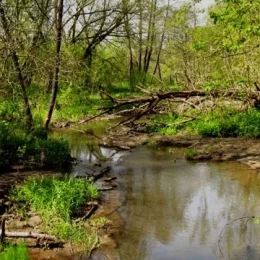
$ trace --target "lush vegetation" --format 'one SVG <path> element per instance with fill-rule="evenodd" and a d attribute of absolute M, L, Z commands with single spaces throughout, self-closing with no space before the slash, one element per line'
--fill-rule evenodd
<path fill-rule="evenodd" d="M 21 212 L 27 212 L 28 208 L 35 212 L 38 212 L 41 216 L 44 222 L 44 227 L 45 231 L 56 236 L 58 238 L 68 240 L 83 246 L 85 250 L 90 250 L 97 244 L 97 236 L 87 228 L 83 221 L 73 219 L 72 216 L 73 212 L 81 206 L 94 199 L 98 198 L 99 195 L 96 187 L 88 181 L 84 179 L 78 179 L 66 177 L 62 179 L 47 178 L 37 179 L 28 179 L 22 186 L 17 188 L 13 191 L 12 198 L 16 201 L 20 203 L 21 209 L 20 207 Z"/>
<path fill-rule="evenodd" d="M 64 0 L 52 1 L 19 0 L 14 2 L 5 0 L 0 3 L 0 99 L 1 141 L 0 145 L 1 165 L 6 165 L 17 161 L 38 164 L 44 163 L 40 155 L 43 148 L 46 163 L 52 165 L 52 158 L 57 157 L 58 164 L 62 164 L 62 158 L 67 152 L 66 144 L 48 140 L 36 140 L 31 132 L 35 129 L 41 128 L 48 129 L 52 120 L 75 121 L 100 112 L 101 107 L 106 107 L 112 103 L 111 95 L 115 98 L 123 98 L 167 91 L 200 90 L 209 93 L 216 91 L 223 94 L 236 89 L 236 98 L 228 94 L 225 99 L 231 101 L 224 110 L 218 109 L 213 115 L 207 106 L 196 106 L 195 116 L 196 120 L 184 124 L 185 116 L 180 114 L 175 119 L 178 106 L 165 104 L 164 115 L 159 124 L 148 123 L 147 131 L 165 134 L 175 134 L 182 130 L 191 130 L 204 136 L 238 136 L 242 135 L 258 137 L 258 112 L 253 110 L 259 106 L 259 95 L 251 93 L 259 91 L 259 42 L 260 38 L 259 15 L 260 6 L 258 1 L 232 0 L 217 1 L 204 12 L 200 9 L 200 1 L 192 0 L 180 5 L 172 1 L 149 0 L 135 1 L 118 0 L 74 1 L 67 7 Z M 232 116 L 225 112 L 234 107 Z M 25 133 L 11 133 L 18 128 Z M 205 117 L 197 116 L 204 112 Z M 217 99 L 216 103 L 223 102 Z"/>
<path fill-rule="evenodd" d="M 249 109 L 245 111 L 239 112 L 233 109 L 227 109 L 225 110 L 218 110 L 210 112 L 205 113 L 201 115 L 197 115 L 193 114 L 185 117 L 181 115 L 173 114 L 167 114 L 163 116 L 158 116 L 154 117 L 148 125 L 146 129 L 148 132 L 155 133 L 159 133 L 163 135 L 171 135 L 181 133 L 181 134 L 186 132 L 200 135 L 206 137 L 238 137 L 236 136 L 260 137 L 260 111 L 253 109 Z"/>
<path fill-rule="evenodd" d="M 9 244 L 5 247 L 4 247 L 2 252 L 0 252 L 0 259 L 5 260 L 29 260 L 28 250 L 25 244 L 21 243 L 20 242 L 17 246 Z"/>
<path fill-rule="evenodd" d="M 44 129 L 35 129 L 32 131 L 28 132 L 19 128 L 13 129 L 14 125 L 9 125 L 5 123 L 0 122 L 0 169 L 6 168 L 11 165 L 20 164 L 29 166 L 46 167 L 59 167 L 63 166 L 69 162 L 69 147 L 67 141 L 59 140 L 47 139 L 47 135 Z"/>

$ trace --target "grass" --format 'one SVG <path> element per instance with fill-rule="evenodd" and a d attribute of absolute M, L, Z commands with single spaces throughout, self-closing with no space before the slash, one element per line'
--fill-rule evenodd
<path fill-rule="evenodd" d="M 146 131 L 150 133 L 158 133 L 164 135 L 174 135 L 182 131 L 198 134 L 204 137 L 233 137 L 242 136 L 253 137 L 257 138 L 260 137 L 260 111 L 256 109 L 249 109 L 245 111 L 239 111 L 229 108 L 223 110 L 216 110 L 212 112 L 207 112 L 200 115 L 192 115 L 197 118 L 196 120 L 189 122 L 183 124 L 187 118 L 180 116 L 176 114 L 167 114 L 154 117 L 147 125 Z"/>
<path fill-rule="evenodd" d="M 191 160 L 192 159 L 197 155 L 197 151 L 193 148 L 189 148 L 186 152 L 186 158 Z"/>
<path fill-rule="evenodd" d="M 26 181 L 23 186 L 16 188 L 12 193 L 12 198 L 20 203 L 23 209 L 27 209 L 29 206 L 31 210 L 39 213 L 43 219 L 45 231 L 55 236 L 60 239 L 68 240 L 72 242 L 83 246 L 86 251 L 90 250 L 97 242 L 97 235 L 90 232 L 83 221 L 76 221 L 72 219 L 72 213 L 83 204 L 94 199 L 98 198 L 99 194 L 97 189 L 89 180 L 64 177 L 63 179 L 45 178 L 39 179 L 31 178 Z"/>
<path fill-rule="evenodd" d="M 4 248 L 3 252 L 0 252 L 0 259 L 3 260 L 29 260 L 28 250 L 25 244 L 21 243 L 17 245 L 17 246 L 9 244 Z"/>
<path fill-rule="evenodd" d="M 242 112 L 229 110 L 223 111 L 216 111 L 212 113 L 204 115 L 200 120 L 196 120 L 190 125 L 192 129 L 196 131 L 201 135 L 205 137 L 234 137 L 239 136 L 256 137 L 260 137 L 260 111 L 253 109 L 249 109 Z"/>

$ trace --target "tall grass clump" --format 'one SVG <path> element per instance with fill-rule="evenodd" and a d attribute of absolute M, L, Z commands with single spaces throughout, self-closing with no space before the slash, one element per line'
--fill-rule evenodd
<path fill-rule="evenodd" d="M 90 233 L 81 221 L 76 222 L 71 217 L 74 210 L 80 207 L 82 204 L 97 198 L 99 196 L 97 188 L 90 182 L 88 180 L 64 177 L 63 179 L 45 178 L 40 179 L 30 178 L 24 183 L 24 185 L 14 190 L 12 196 L 14 199 L 22 204 L 24 208 L 30 207 L 30 209 L 39 213 L 43 219 L 45 231 L 61 239 L 69 240 L 76 243 L 83 243 L 88 247 L 94 246 L 92 245 L 96 243 L 96 236 Z"/>
<path fill-rule="evenodd" d="M 14 245 L 8 245 L 5 247 L 3 252 L 0 252 L 0 259 L 3 260 L 29 260 L 28 250 L 25 244 L 21 243 L 16 246 Z"/>

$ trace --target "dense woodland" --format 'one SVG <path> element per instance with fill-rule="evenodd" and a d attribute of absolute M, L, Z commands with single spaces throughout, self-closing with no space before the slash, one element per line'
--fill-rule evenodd
<path fill-rule="evenodd" d="M 145 131 L 175 134 L 179 129 L 192 130 L 205 136 L 230 136 L 247 135 L 256 137 L 260 136 L 260 116 L 257 110 L 259 104 L 260 76 L 259 64 L 260 30 L 260 1 L 232 0 L 217 1 L 207 10 L 199 10 L 199 1 L 141 0 L 53 0 L 0 0 L 0 128 L 0 152 L 7 161 L 19 151 L 23 160 L 26 153 L 35 154 L 35 144 L 37 148 L 37 162 L 43 162 L 42 147 L 67 151 L 66 144 L 51 143 L 47 142 L 45 129 L 49 128 L 51 121 L 75 121 L 99 114 L 101 108 L 112 107 L 106 111 L 114 113 L 121 109 L 133 109 L 132 104 L 139 109 L 139 115 L 131 122 L 150 112 L 160 112 L 160 116 L 156 116 L 146 124 Z M 140 97 L 150 97 L 173 92 L 180 93 L 167 96 L 162 103 L 149 100 L 139 101 Z M 190 110 L 184 109 L 180 111 L 180 103 L 188 106 Z M 13 147 L 9 150 L 11 138 Z M 27 131 L 25 140 L 23 131 Z M 134 101 L 124 103 L 128 99 Z M 199 118 L 203 111 L 204 116 Z"/>

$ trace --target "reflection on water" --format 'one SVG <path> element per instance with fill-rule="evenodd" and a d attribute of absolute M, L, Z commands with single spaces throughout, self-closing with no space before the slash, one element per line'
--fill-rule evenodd
<path fill-rule="evenodd" d="M 174 154 L 158 149 L 139 148 L 125 155 L 124 161 L 117 160 L 121 155 L 112 150 L 98 147 L 96 139 L 68 129 L 66 132 L 54 133 L 54 136 L 66 138 L 70 143 L 73 156 L 81 160 L 81 163 L 74 167 L 74 173 L 87 173 L 89 164 L 108 162 L 118 162 L 113 164 L 113 170 L 118 176 L 118 189 L 126 200 L 119 212 L 125 224 L 121 234 L 117 237 L 118 247 L 110 257 L 105 256 L 101 259 L 143 260 L 141 259 L 162 260 L 243 259 L 255 260 L 260 258 L 260 224 L 256 224 L 251 220 L 243 219 L 232 222 L 233 220 L 246 216 L 260 216 L 259 202 L 260 198 L 260 175 L 246 166 L 235 162 L 223 163 L 189 163 L 179 155 L 177 149 Z M 219 243 L 220 233 L 228 222 L 231 222 L 224 230 Z M 97 135 L 100 128 L 99 122 L 96 129 L 91 125 Z M 223 253 L 222 257 L 219 247 Z"/>
<path fill-rule="evenodd" d="M 65 130 L 55 132 L 51 135 L 55 138 L 62 138 L 68 141 L 71 149 L 71 156 L 78 159 L 81 162 L 76 165 L 73 168 L 72 174 L 83 175 L 87 173 L 94 173 L 90 170 L 90 166 L 97 164 L 101 164 L 103 165 L 107 163 L 116 162 L 121 156 L 123 154 L 115 150 L 102 147 L 99 146 L 99 136 L 104 133 L 105 129 L 109 123 L 105 121 L 100 121 L 102 122 L 97 122 L 86 125 L 81 125 L 74 129 L 69 128 Z M 93 135 L 85 134 L 77 130 L 82 130 L 86 131 L 91 130 L 93 133 Z"/>
<path fill-rule="evenodd" d="M 182 159 L 174 160 L 174 155 L 158 150 L 140 148 L 130 155 L 120 168 L 121 176 L 121 187 L 126 193 L 127 200 L 120 212 L 126 223 L 122 233 L 117 239 L 119 246 L 120 259 L 179 259 L 220 259 L 221 255 L 218 246 L 218 240 L 222 229 L 228 222 L 243 216 L 260 215 L 259 203 L 260 199 L 260 179 L 257 173 L 238 163 L 190 163 Z M 220 242 L 220 246 L 225 259 L 260 259 L 260 247 L 257 243 L 260 237 L 260 225 L 246 219 L 229 224 L 225 229 Z"/>

